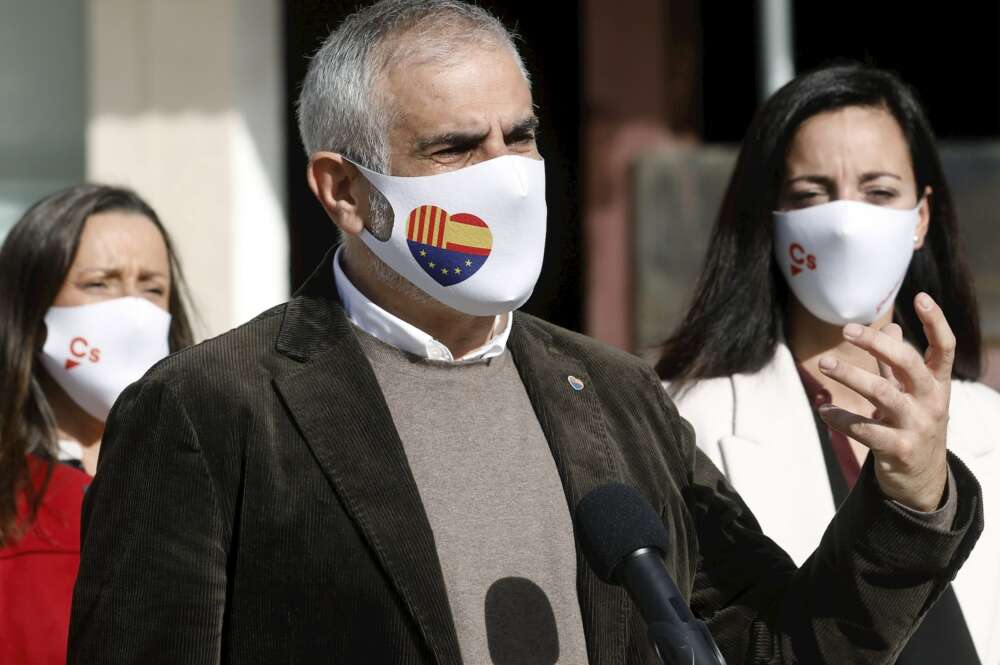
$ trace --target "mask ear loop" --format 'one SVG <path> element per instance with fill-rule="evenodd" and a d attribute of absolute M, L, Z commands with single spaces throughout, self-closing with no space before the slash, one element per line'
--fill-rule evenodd
<path fill-rule="evenodd" d="M 380 198 L 389 212 L 390 217 L 393 224 L 386 238 L 379 238 L 368 225 L 372 222 L 370 218 L 364 226 L 362 233 L 365 233 L 380 243 L 386 243 L 390 241 L 395 230 L 396 226 L 394 217 L 395 210 L 390 201 L 375 184 L 369 174 L 376 176 L 392 177 L 369 168 L 352 159 L 341 153 L 340 156 L 347 162 L 357 168 L 362 177 L 366 180 L 373 191 Z M 370 216 L 376 207 L 371 205 L 374 197 L 369 197 L 369 214 Z M 385 212 L 384 208 L 378 212 Z"/>

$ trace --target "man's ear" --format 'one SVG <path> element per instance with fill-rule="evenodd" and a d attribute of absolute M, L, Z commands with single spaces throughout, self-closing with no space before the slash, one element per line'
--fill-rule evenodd
<path fill-rule="evenodd" d="M 914 244 L 914 250 L 922 248 L 931 222 L 931 199 L 933 192 L 931 187 L 927 186 L 922 197 L 919 210 L 919 221 L 915 231 Z"/>
<path fill-rule="evenodd" d="M 355 166 L 349 162 L 341 154 L 330 152 L 317 152 L 311 155 L 307 168 L 307 180 L 310 188 L 334 224 L 345 234 L 355 236 L 361 233 L 364 228 L 368 213 L 368 200 L 370 185 Z"/>

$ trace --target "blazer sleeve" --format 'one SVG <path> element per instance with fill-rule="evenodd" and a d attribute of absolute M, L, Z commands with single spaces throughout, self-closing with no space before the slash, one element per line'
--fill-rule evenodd
<path fill-rule="evenodd" d="M 180 402 L 167 385 L 148 378 L 125 391 L 109 416 L 96 476 L 84 499 L 80 570 L 74 592 L 69 641 L 69 664 L 207 664 L 220 662 L 222 621 L 226 594 L 226 549 L 219 504 L 198 437 Z"/>
<path fill-rule="evenodd" d="M 980 485 L 960 460 L 949 453 L 949 465 L 957 487 L 957 513 L 951 529 L 940 529 L 882 495 L 869 458 L 855 487 L 829 525 L 815 553 L 798 570 L 785 552 L 762 533 L 757 521 L 718 468 L 695 446 L 694 431 L 663 395 L 663 402 L 689 468 L 684 498 L 696 526 L 699 545 L 698 563 L 691 600 L 692 610 L 706 621 L 729 663 L 787 663 L 892 663 L 926 612 L 963 564 L 983 528 Z"/>

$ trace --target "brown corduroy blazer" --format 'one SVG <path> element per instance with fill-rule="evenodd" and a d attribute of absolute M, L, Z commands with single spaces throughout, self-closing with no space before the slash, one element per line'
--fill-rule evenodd
<path fill-rule="evenodd" d="M 69 649 L 71 664 L 292 663 L 455 665 L 462 661 L 432 534 L 402 447 L 379 386 L 338 300 L 327 260 L 297 295 L 240 328 L 168 358 L 122 395 L 109 420 L 96 477 L 85 499 L 81 567 L 74 597 Z M 570 510 L 590 488 L 614 480 L 636 486 L 661 513 L 671 541 L 665 562 L 696 613 L 706 618 L 729 663 L 889 663 L 917 621 L 964 560 L 982 528 L 979 486 L 957 458 L 951 460 L 960 498 L 954 531 L 934 531 L 880 495 L 870 466 L 833 522 L 815 555 L 799 570 L 760 528 L 723 476 L 696 448 L 691 429 L 678 415 L 653 372 L 641 360 L 518 312 L 508 344 L 558 466 Z M 622 590 L 600 582 L 578 554 L 578 591 L 591 665 L 654 664 L 642 621 Z M 569 387 L 569 374 L 584 382 L 582 391 Z"/>

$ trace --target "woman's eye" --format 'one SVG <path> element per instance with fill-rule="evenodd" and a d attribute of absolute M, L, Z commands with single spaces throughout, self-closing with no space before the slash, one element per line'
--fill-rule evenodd
<path fill-rule="evenodd" d="M 147 293 L 154 294 L 154 295 L 161 296 L 165 294 L 165 290 L 161 287 L 153 287 L 146 289 Z"/>
<path fill-rule="evenodd" d="M 871 190 L 868 192 L 868 196 L 880 200 L 888 200 L 895 198 L 896 194 L 893 190 L 878 189 L 875 190 Z"/>
<path fill-rule="evenodd" d="M 102 289 L 107 287 L 107 283 L 100 281 L 92 281 L 84 283 L 84 288 L 89 289 Z"/>

